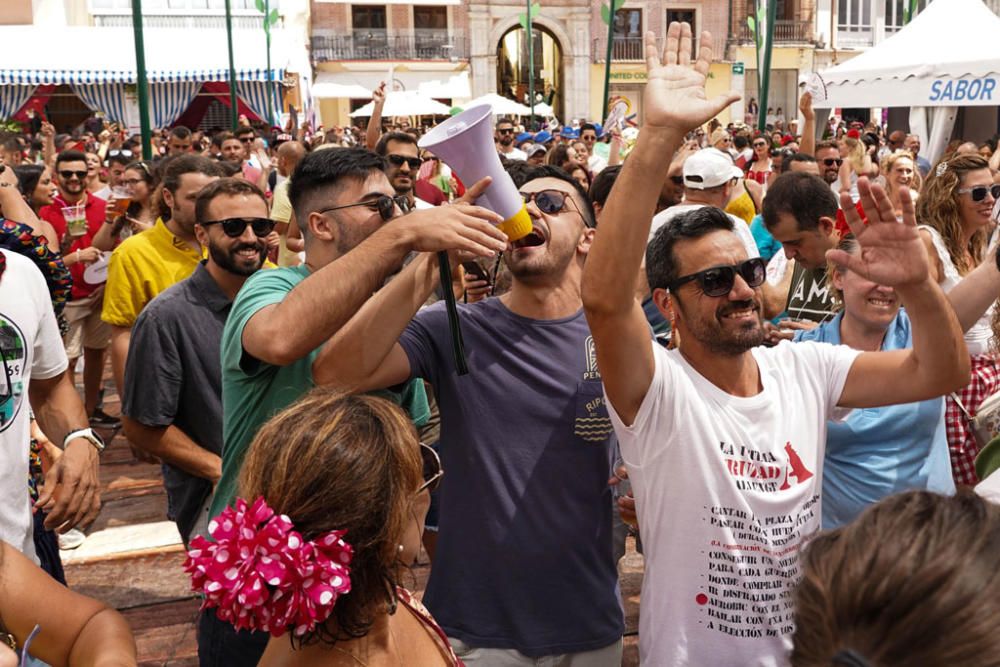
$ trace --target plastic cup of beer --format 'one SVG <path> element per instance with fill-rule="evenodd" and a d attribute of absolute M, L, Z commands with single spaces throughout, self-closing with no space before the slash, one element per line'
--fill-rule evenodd
<path fill-rule="evenodd" d="M 84 236 L 87 232 L 87 222 L 85 210 L 84 206 L 70 206 L 62 208 L 62 212 L 67 224 L 67 229 L 70 235 L 75 237 Z"/>
<path fill-rule="evenodd" d="M 125 215 L 132 202 L 131 196 L 127 188 L 121 187 L 116 187 L 112 189 L 111 196 L 109 203 L 113 208 L 114 215 L 117 217 Z"/>

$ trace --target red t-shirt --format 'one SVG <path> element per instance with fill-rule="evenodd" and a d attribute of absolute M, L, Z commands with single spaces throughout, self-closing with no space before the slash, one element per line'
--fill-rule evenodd
<path fill-rule="evenodd" d="M 83 235 L 75 238 L 64 254 L 66 256 L 78 250 L 90 247 L 93 239 L 104 223 L 106 215 L 106 201 L 89 193 L 86 197 L 85 212 L 87 223 L 87 232 Z M 67 224 L 61 209 L 69 205 L 60 196 L 56 196 L 53 204 L 44 207 L 39 211 L 39 216 L 51 224 L 60 238 L 64 237 L 67 232 Z M 83 274 L 87 265 L 81 261 L 71 265 L 70 270 L 73 280 L 71 300 L 83 299 L 89 296 L 100 286 L 88 284 L 84 279 Z"/>

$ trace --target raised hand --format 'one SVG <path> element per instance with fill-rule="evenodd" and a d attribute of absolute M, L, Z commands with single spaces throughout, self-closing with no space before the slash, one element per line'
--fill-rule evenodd
<path fill-rule="evenodd" d="M 691 65 L 692 36 L 689 24 L 673 22 L 669 25 L 663 56 L 658 56 L 653 33 L 648 31 L 645 36 L 645 51 L 648 79 L 643 97 L 644 127 L 668 129 L 684 134 L 714 117 L 729 105 L 741 97 L 731 90 L 708 101 L 705 92 L 705 82 L 712 59 L 712 35 L 706 31 L 702 33 L 698 59 Z"/>
<path fill-rule="evenodd" d="M 379 85 L 373 92 L 373 100 L 377 107 L 385 103 L 386 97 L 386 84 L 383 80 Z"/>
<path fill-rule="evenodd" d="M 815 113 L 812 104 L 812 96 L 811 92 L 806 91 L 802 93 L 799 102 L 799 109 L 805 119 L 811 119 L 815 118 Z"/>
<path fill-rule="evenodd" d="M 925 250 L 917 230 L 914 204 L 908 188 L 902 187 L 899 194 L 903 220 L 899 222 L 896 217 L 893 205 L 882 186 L 870 183 L 867 177 L 860 177 L 857 182 L 861 204 L 868 221 L 866 225 L 855 208 L 849 193 L 843 192 L 840 196 L 841 208 L 849 225 L 861 248 L 860 253 L 850 254 L 841 250 L 831 250 L 826 253 L 829 260 L 841 265 L 875 283 L 899 288 L 921 283 L 928 278 L 928 263 Z"/>

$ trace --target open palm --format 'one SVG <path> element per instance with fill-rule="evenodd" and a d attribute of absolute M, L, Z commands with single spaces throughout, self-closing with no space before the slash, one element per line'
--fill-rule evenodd
<path fill-rule="evenodd" d="M 645 51 L 648 79 L 643 98 L 644 127 L 672 129 L 683 134 L 713 118 L 741 96 L 732 91 L 720 95 L 710 100 L 706 98 L 705 83 L 713 55 L 711 46 L 712 38 L 709 32 L 703 32 L 697 60 L 691 65 L 692 35 L 689 23 L 670 23 L 662 57 L 658 54 L 653 33 L 648 31 L 645 36 Z"/>
<path fill-rule="evenodd" d="M 841 193 L 841 206 L 849 225 L 861 248 L 860 252 L 853 255 L 840 250 L 831 250 L 826 254 L 831 261 L 843 265 L 873 282 L 891 287 L 902 287 L 919 283 L 928 278 L 928 263 L 925 250 L 917 231 L 914 205 L 908 189 L 902 188 L 900 192 L 900 201 L 903 214 L 902 223 L 897 220 L 892 203 L 881 185 L 872 185 L 865 176 L 857 179 L 861 205 L 867 219 L 867 225 L 861 218 L 848 193 Z"/>

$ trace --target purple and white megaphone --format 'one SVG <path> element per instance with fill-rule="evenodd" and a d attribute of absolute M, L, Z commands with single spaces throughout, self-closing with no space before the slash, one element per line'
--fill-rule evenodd
<path fill-rule="evenodd" d="M 491 120 L 492 108 L 487 104 L 467 109 L 434 128 L 421 138 L 419 146 L 432 152 L 450 166 L 466 185 L 471 185 L 487 176 L 492 178 L 491 184 L 475 203 L 502 216 L 505 221 L 498 226 L 508 237 L 509 241 L 515 241 L 528 235 L 532 229 L 532 223 L 524 201 L 510 177 L 502 167 L 494 142 Z"/>

